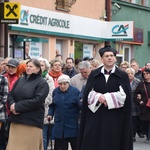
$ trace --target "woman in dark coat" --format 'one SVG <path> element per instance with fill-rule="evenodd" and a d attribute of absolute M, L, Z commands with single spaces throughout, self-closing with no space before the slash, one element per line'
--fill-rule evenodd
<path fill-rule="evenodd" d="M 131 90 L 132 104 L 132 114 L 133 130 L 133 141 L 136 141 L 136 133 L 138 133 L 138 127 L 140 124 L 140 116 L 139 118 L 140 114 L 140 109 L 138 104 L 137 103 L 135 97 L 134 99 L 134 94 L 137 87 L 140 81 L 140 80 L 134 77 L 135 73 L 134 69 L 132 68 L 127 68 L 126 71 L 129 77 Z"/>
<path fill-rule="evenodd" d="M 86 85 L 84 93 L 81 113 L 80 134 L 79 132 L 78 145 L 77 150 L 133 150 L 132 135 L 132 127 L 131 104 L 131 92 L 128 75 L 115 66 L 116 56 L 117 51 L 109 46 L 107 46 L 101 49 L 100 48 L 100 53 L 102 61 L 104 65 L 97 69 L 91 72 Z M 95 94 L 100 96 L 99 97 L 97 102 L 94 106 L 98 108 L 94 111 L 91 111 L 92 109 L 89 102 L 89 93 L 95 90 Z M 121 105 L 119 101 L 115 104 L 116 100 L 115 94 L 119 93 L 120 88 L 121 86 L 126 96 L 124 100 Z M 110 109 L 109 102 L 114 103 L 115 106 Z M 104 95 L 111 95 L 110 98 L 104 98 L 103 99 Z M 111 70 L 111 74 L 105 74 L 105 69 L 110 72 Z"/>
<path fill-rule="evenodd" d="M 70 80 L 69 76 L 65 75 L 63 75 L 58 78 L 59 87 L 56 88 L 53 92 L 53 97 L 52 104 L 50 104 L 50 108 L 49 110 L 48 117 L 51 121 L 52 117 L 54 117 L 54 122 L 55 126 L 54 127 L 55 147 L 54 149 L 57 150 L 68 150 L 68 143 L 72 144 L 71 145 L 72 150 L 76 150 L 78 133 L 79 128 L 78 119 L 79 115 L 79 111 L 81 106 L 80 102 L 78 98 L 80 92 L 77 88 L 70 85 L 69 86 Z"/>
<path fill-rule="evenodd" d="M 9 94 L 8 97 L 8 101 L 11 113 L 10 115 L 11 123 L 7 148 L 7 150 L 19 150 L 23 149 L 30 150 L 43 150 L 42 130 L 44 117 L 44 105 L 45 99 L 47 96 L 49 92 L 49 87 L 47 83 L 41 76 L 41 67 L 40 62 L 36 59 L 32 59 L 27 62 L 26 73 L 21 77 L 18 80 L 15 84 L 12 90 Z"/>
<path fill-rule="evenodd" d="M 145 81 L 141 81 L 137 87 L 135 94 L 135 98 L 137 98 L 137 101 L 140 106 L 140 118 L 144 123 L 144 128 L 146 135 L 147 138 L 145 142 L 149 144 L 150 144 L 150 107 L 146 106 L 147 102 L 148 102 L 148 98 L 150 98 L 150 69 L 147 69 L 147 68 L 143 71 L 142 72 L 142 76 L 144 80 Z"/>

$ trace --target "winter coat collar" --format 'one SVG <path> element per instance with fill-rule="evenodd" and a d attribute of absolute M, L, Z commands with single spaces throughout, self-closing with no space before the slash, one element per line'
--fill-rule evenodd
<path fill-rule="evenodd" d="M 41 77 L 41 74 L 40 73 L 36 74 L 32 73 L 28 78 L 28 76 L 25 72 L 24 74 L 25 78 L 29 80 L 35 79 L 36 78 Z"/>

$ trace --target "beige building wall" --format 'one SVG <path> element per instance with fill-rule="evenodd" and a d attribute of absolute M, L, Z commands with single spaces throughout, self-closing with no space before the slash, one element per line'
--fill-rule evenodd
<path fill-rule="evenodd" d="M 76 3 L 71 7 L 69 12 L 62 11 L 58 10 L 55 9 L 56 5 L 56 3 L 55 5 L 56 0 L 38 0 L 34 1 L 28 0 L 17 0 L 17 2 L 18 2 L 22 5 L 33 7 L 41 9 L 45 9 L 51 11 L 68 14 L 85 17 L 99 20 L 104 14 L 105 8 L 105 0 L 76 0 Z M 96 54 L 95 59 L 100 59 L 98 52 L 99 48 L 104 44 L 97 41 L 93 41 L 85 39 L 76 39 L 63 37 L 59 37 L 50 35 L 34 34 L 30 33 L 20 33 L 27 36 L 34 37 L 39 37 L 48 38 L 48 44 L 44 44 L 43 49 L 43 57 L 47 58 L 45 59 L 51 60 L 55 57 L 56 53 L 56 40 L 59 39 L 63 41 L 63 50 L 62 54 L 63 56 L 63 60 L 64 62 L 66 58 L 72 56 L 74 53 L 74 47 L 75 41 L 80 41 L 83 43 L 89 43 L 95 45 L 96 49 Z M 12 31 L 13 34 L 21 34 L 18 32 Z M 10 2 L 16 2 L 16 0 L 10 0 Z"/>
<path fill-rule="evenodd" d="M 23 5 L 39 8 L 53 11 L 60 12 L 64 13 L 69 14 L 80 16 L 96 19 L 100 19 L 101 16 L 105 9 L 105 0 L 76 0 L 76 3 L 71 7 L 70 12 L 66 12 L 57 10 L 55 9 L 56 5 L 56 0 L 34 0 L 36 1 L 28 0 L 10 0 L 10 2 L 18 2 L 22 4 Z"/>

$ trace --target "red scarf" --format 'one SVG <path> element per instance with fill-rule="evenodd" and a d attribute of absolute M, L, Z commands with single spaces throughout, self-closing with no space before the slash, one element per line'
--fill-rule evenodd
<path fill-rule="evenodd" d="M 58 78 L 61 74 L 62 76 L 62 72 L 54 72 L 52 69 L 49 73 L 49 74 L 53 79 L 56 78 Z"/>
<path fill-rule="evenodd" d="M 62 75 L 62 72 L 54 72 L 52 69 L 49 73 L 49 74 L 53 79 L 55 87 L 55 88 L 59 86 L 58 83 L 58 77 Z"/>

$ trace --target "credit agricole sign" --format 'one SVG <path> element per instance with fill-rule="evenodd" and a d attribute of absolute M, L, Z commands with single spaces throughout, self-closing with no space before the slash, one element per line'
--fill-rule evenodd
<path fill-rule="evenodd" d="M 94 19 L 67 14 L 51 11 L 35 8 L 33 7 L 21 6 L 21 9 L 19 23 L 10 25 L 10 29 L 25 32 L 29 32 L 43 34 L 60 36 L 78 38 L 96 40 L 133 40 L 133 21 L 108 22 Z"/>

